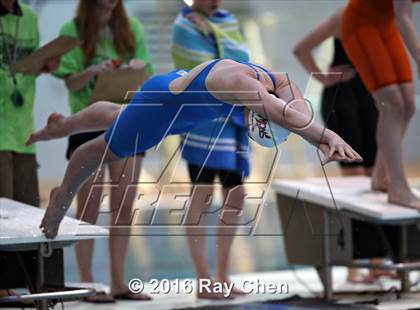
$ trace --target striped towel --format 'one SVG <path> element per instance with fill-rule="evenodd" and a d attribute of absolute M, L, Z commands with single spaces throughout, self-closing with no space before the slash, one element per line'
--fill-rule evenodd
<path fill-rule="evenodd" d="M 185 16 L 190 13 L 191 9 L 187 7 L 182 10 L 175 20 L 172 36 L 172 55 L 175 66 L 179 69 L 191 69 L 204 62 L 218 58 L 227 58 L 239 61 L 249 61 L 249 52 L 240 32 L 238 22 L 234 15 L 224 10 L 220 10 L 212 16 L 207 19 L 213 33 L 209 35 L 188 20 Z M 242 117 L 235 117 L 230 119 L 222 118 L 210 122 L 204 123 L 183 136 L 183 157 L 188 163 L 199 166 L 204 165 L 209 168 L 235 171 L 244 176 L 249 176 L 249 147 L 247 131 Z"/>

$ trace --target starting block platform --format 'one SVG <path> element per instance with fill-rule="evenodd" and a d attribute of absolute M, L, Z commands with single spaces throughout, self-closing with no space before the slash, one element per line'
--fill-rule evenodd
<path fill-rule="evenodd" d="M 39 228 L 39 226 L 44 215 L 45 210 L 40 208 L 36 208 L 16 201 L 4 198 L 0 198 L 0 250 L 20 250 L 18 251 L 37 249 L 40 244 L 48 244 L 54 248 L 58 248 L 76 243 L 78 241 L 108 236 L 108 230 L 88 223 L 65 216 L 60 226 L 59 231 L 55 239 L 47 239 Z"/>
<path fill-rule="evenodd" d="M 319 178 L 312 178 L 301 180 L 278 180 L 273 182 L 273 188 L 277 193 L 291 197 L 298 197 L 298 200 L 319 204 L 327 208 L 335 208 L 340 211 L 345 211 L 367 217 L 374 221 L 389 223 L 394 221 L 398 222 L 403 221 L 414 221 L 420 219 L 420 212 L 416 210 L 407 208 L 387 202 L 387 195 L 384 193 L 370 190 L 370 178 L 366 177 L 338 177 L 329 179 Z M 420 191 L 413 188 L 413 192 L 420 197 Z"/>
<path fill-rule="evenodd" d="M 400 275 L 402 283 L 401 287 L 403 292 L 409 291 L 408 272 L 414 270 L 420 270 L 420 211 L 388 203 L 386 193 L 371 191 L 370 186 L 370 177 L 338 177 L 336 178 L 316 178 L 293 180 L 277 180 L 273 182 L 273 187 L 277 200 L 277 204 L 282 225 L 287 259 L 290 264 L 309 265 L 314 266 L 319 271 L 319 275 L 324 285 L 325 298 L 332 299 L 332 283 L 331 270 L 332 266 L 339 266 L 396 270 Z M 388 252 L 393 264 L 384 264 L 354 263 L 356 259 L 378 258 L 370 253 L 370 245 Z M 420 192 L 413 189 L 416 194 L 420 196 Z M 362 243 L 369 246 L 360 247 Z M 360 226 L 365 230 L 361 233 Z"/>
<path fill-rule="evenodd" d="M 46 239 L 39 227 L 44 214 L 45 210 L 4 198 L 0 198 L 0 275 L 0 289 L 28 288 L 31 294 L 27 295 L 0 297 L 0 303 L 34 302 L 37 309 L 46 309 L 53 304 L 61 300 L 77 299 L 83 297 L 93 295 L 97 292 L 93 289 L 69 288 L 64 286 L 64 274 L 63 247 L 72 245 L 81 240 L 101 238 L 108 236 L 108 230 L 101 227 L 92 225 L 69 217 L 64 217 L 56 239 Z"/>

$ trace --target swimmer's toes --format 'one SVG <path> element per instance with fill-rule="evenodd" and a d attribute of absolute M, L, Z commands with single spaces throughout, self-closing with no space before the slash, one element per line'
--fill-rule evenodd
<path fill-rule="evenodd" d="M 394 195 L 393 196 L 391 192 L 390 191 L 388 201 L 393 204 L 395 204 L 420 211 L 420 198 L 415 195 L 411 193 L 411 195 L 409 196 L 405 196 L 405 197 Z"/>
<path fill-rule="evenodd" d="M 33 144 L 43 139 L 43 130 L 32 133 L 31 135 L 28 139 L 26 143 L 28 146 Z"/>
<path fill-rule="evenodd" d="M 44 227 L 43 230 L 42 230 L 46 238 L 50 239 L 54 239 L 56 237 L 58 230 L 59 229 L 54 228 L 50 228 Z"/>

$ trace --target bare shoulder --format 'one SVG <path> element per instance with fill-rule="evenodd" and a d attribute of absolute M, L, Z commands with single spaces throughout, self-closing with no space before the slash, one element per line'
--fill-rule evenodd
<path fill-rule="evenodd" d="M 247 101 L 256 99 L 255 92 L 261 91 L 262 84 L 257 80 L 253 71 L 247 67 L 237 62 L 230 60 L 222 60 L 212 68 L 206 80 L 206 87 L 209 92 L 211 92 L 214 97 L 226 103 L 236 104 L 240 101 L 245 100 Z"/>
<path fill-rule="evenodd" d="M 174 94 L 179 94 L 183 92 L 194 79 L 211 61 L 208 61 L 197 66 L 192 69 L 186 74 L 184 74 L 181 76 L 172 81 L 169 86 L 169 90 Z"/>
<path fill-rule="evenodd" d="M 227 89 L 232 90 L 240 88 L 242 84 L 240 81 L 247 77 L 252 78 L 255 76 L 251 73 L 250 73 L 248 68 L 237 62 L 232 60 L 227 59 L 223 59 L 216 64 L 209 74 L 206 82 L 207 86 L 213 89 Z"/>

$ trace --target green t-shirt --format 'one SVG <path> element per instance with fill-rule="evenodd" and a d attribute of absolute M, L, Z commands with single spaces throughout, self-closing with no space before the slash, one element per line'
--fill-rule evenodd
<path fill-rule="evenodd" d="M 82 72 L 88 67 L 85 63 L 84 59 L 84 54 L 81 46 L 75 48 L 61 57 L 60 64 L 54 75 L 60 78 L 63 78 L 69 75 Z M 136 59 L 143 60 L 147 66 L 147 73 L 152 76 L 153 70 L 148 49 L 146 43 L 143 27 L 139 21 L 132 17 L 129 17 L 130 27 L 135 38 L 135 44 L 136 48 L 133 57 L 128 59 L 124 59 L 124 63 L 128 63 L 132 59 Z M 89 105 L 91 96 L 93 91 L 96 79 L 92 79 L 86 87 L 69 93 L 69 102 L 72 113 L 75 113 L 83 109 Z M 111 35 L 105 35 L 102 41 L 96 48 L 96 54 L 92 61 L 92 64 L 97 64 L 109 59 L 119 59 L 120 57 L 113 44 Z M 60 35 L 66 35 L 79 38 L 77 29 L 74 19 L 64 24 L 60 31 Z"/>
<path fill-rule="evenodd" d="M 16 44 L 16 61 L 31 53 L 39 47 L 39 37 L 37 15 L 26 5 L 20 4 L 22 15 L 7 14 L 0 16 L 0 124 L 0 151 L 13 151 L 18 153 L 31 154 L 35 154 L 35 146 L 25 147 L 25 142 L 34 129 L 33 111 L 35 92 L 35 84 L 36 76 L 32 75 L 16 74 L 17 88 L 25 100 L 22 106 L 16 106 L 10 98 L 15 91 L 15 87 L 9 70 L 10 60 L 14 53 L 15 38 L 17 37 Z M 19 19 L 19 31 L 16 37 L 16 20 Z"/>

